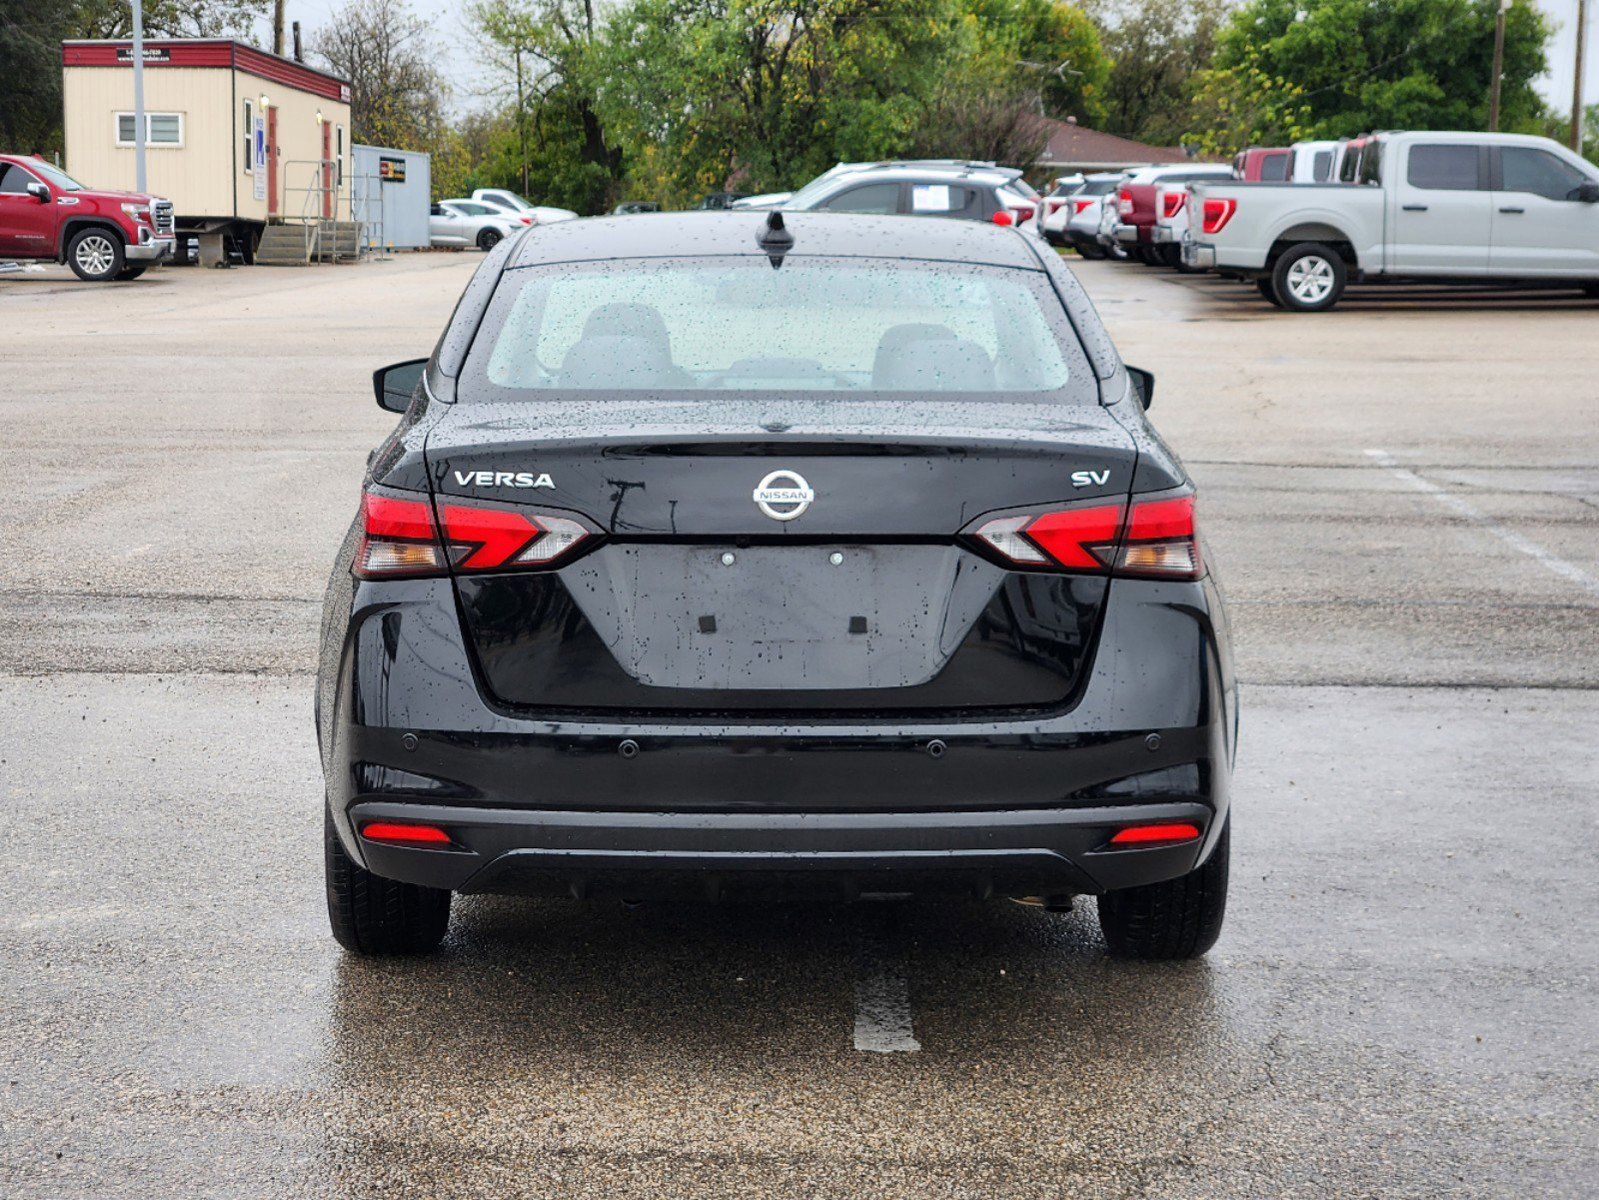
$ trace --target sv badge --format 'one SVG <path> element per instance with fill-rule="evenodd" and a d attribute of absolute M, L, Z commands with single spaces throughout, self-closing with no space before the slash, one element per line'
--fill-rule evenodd
<path fill-rule="evenodd" d="M 1073 486 L 1079 488 L 1095 485 L 1102 486 L 1108 483 L 1110 476 L 1110 470 L 1083 470 L 1072 472 L 1071 479 Z"/>

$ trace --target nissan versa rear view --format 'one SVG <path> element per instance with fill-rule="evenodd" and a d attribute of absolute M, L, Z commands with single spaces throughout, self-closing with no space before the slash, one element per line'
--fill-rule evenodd
<path fill-rule="evenodd" d="M 316 715 L 326 781 L 326 886 L 334 936 L 354 952 L 417 953 L 441 942 L 454 892 L 617 898 L 931 892 L 1034 899 L 1054 908 L 1093 894 L 1110 952 L 1144 959 L 1199 956 L 1216 940 L 1224 914 L 1236 697 L 1223 605 L 1196 529 L 1193 486 L 1145 418 L 1154 380 L 1122 363 L 1078 283 L 1037 236 L 976 223 L 821 213 L 700 214 L 569 222 L 510 237 L 475 272 L 431 358 L 377 372 L 379 403 L 405 415 L 372 457 L 357 518 L 336 562 L 326 604 Z"/>

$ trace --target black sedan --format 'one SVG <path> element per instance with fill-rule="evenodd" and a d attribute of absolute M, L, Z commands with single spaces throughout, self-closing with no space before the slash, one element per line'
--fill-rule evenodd
<path fill-rule="evenodd" d="M 363 953 L 423 952 L 445 936 L 453 892 L 600 897 L 890 892 L 1028 898 L 1057 909 L 1091 893 L 1111 952 L 1145 958 L 1193 957 L 1210 948 L 1223 923 L 1236 700 L 1223 608 L 1195 527 L 1192 483 L 1145 420 L 1153 379 L 1121 362 L 1079 284 L 1035 235 L 989 225 L 850 215 L 756 213 L 578 221 L 508 238 L 477 270 L 431 358 L 377 372 L 378 402 L 404 416 L 372 457 L 357 517 L 335 565 L 326 605 L 316 713 L 326 782 L 326 884 L 334 936 Z"/>

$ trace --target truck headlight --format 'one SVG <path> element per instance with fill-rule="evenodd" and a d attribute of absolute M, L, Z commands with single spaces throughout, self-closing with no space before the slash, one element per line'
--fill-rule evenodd
<path fill-rule="evenodd" d="M 123 203 L 120 208 L 126 214 L 137 219 L 149 220 L 151 211 L 149 204 L 129 203 Z"/>

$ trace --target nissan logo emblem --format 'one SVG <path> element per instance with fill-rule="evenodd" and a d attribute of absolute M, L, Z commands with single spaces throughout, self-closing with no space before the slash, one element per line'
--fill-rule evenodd
<path fill-rule="evenodd" d="M 801 475 L 791 470 L 781 469 L 766 475 L 753 492 L 752 498 L 762 513 L 771 519 L 782 522 L 795 519 L 804 513 L 815 498 L 815 492 Z"/>

